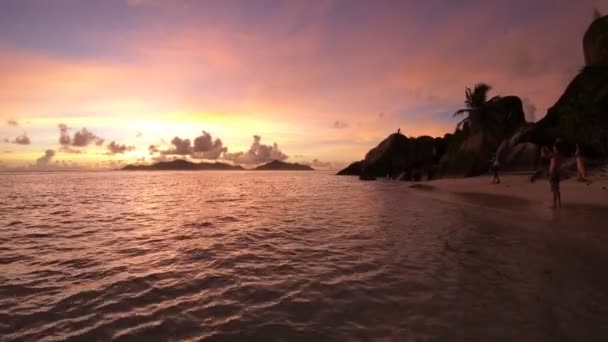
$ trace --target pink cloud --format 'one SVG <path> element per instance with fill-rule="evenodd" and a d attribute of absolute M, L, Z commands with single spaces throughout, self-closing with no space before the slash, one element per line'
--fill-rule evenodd
<path fill-rule="evenodd" d="M 325 1 L 289 1 L 252 18 L 235 4 L 207 4 L 220 7 L 217 11 L 203 11 L 193 2 L 128 0 L 138 16 L 138 25 L 118 37 L 104 39 L 101 47 L 117 54 L 115 59 L 70 59 L 0 44 L 0 65 L 7 65 L 0 78 L 0 111 L 21 116 L 106 116 L 109 121 L 131 115 L 146 116 L 164 113 L 169 120 L 175 112 L 216 112 L 241 115 L 274 122 L 289 122 L 299 129 L 295 141 L 279 142 L 288 154 L 304 153 L 313 137 L 334 147 L 314 147 L 323 161 L 341 158 L 354 159 L 381 138 L 400 127 L 410 135 L 430 134 L 441 135 L 455 126 L 449 115 L 462 104 L 464 88 L 482 81 L 494 85 L 494 94 L 519 95 L 535 108 L 537 120 L 554 103 L 582 64 L 581 37 L 591 18 L 593 5 L 605 6 L 605 1 L 547 2 L 550 7 L 534 12 L 542 3 L 525 5 L 523 1 L 440 7 L 438 1 L 428 1 L 415 7 L 399 1 L 392 8 L 385 3 L 368 3 L 363 11 L 355 2 Z M 339 119 L 342 129 L 333 129 L 331 123 Z M 200 17 L 213 12 L 215 17 Z M 241 132 L 245 137 L 256 132 Z M 381 121 L 377 113 L 386 113 Z"/>

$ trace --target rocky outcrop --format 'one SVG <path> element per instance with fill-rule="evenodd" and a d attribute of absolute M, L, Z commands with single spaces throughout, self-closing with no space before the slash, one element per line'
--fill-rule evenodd
<path fill-rule="evenodd" d="M 590 26 L 584 36 L 583 43 L 586 66 L 573 80 L 559 99 L 548 111 L 544 118 L 538 122 L 527 132 L 519 137 L 518 142 L 530 142 L 540 146 L 551 146 L 558 137 L 562 140 L 563 152 L 567 154 L 573 153 L 575 144 L 579 145 L 586 156 L 596 159 L 608 159 L 608 15 L 595 20 Z"/>
<path fill-rule="evenodd" d="M 587 67 L 580 72 L 569 85 L 564 93 L 553 107 L 549 109 L 545 117 L 535 124 L 533 128 L 519 138 L 519 142 L 530 142 L 540 146 L 551 146 L 558 137 L 563 140 L 564 153 L 569 154 L 573 152 L 575 144 L 579 144 L 586 155 L 593 158 L 604 159 L 608 158 L 608 66 L 603 66 Z"/>
<path fill-rule="evenodd" d="M 459 144 L 452 146 L 444 158 L 440 162 L 439 168 L 441 175 L 448 176 L 463 176 L 467 177 L 479 175 L 487 171 L 490 159 L 496 151 L 501 141 L 490 134 L 479 131 L 468 136 Z"/>
<path fill-rule="evenodd" d="M 436 151 L 434 138 L 427 136 L 409 139 L 403 135 L 399 134 L 392 134 L 373 149 L 368 152 L 365 157 L 361 175 L 364 177 L 385 177 L 407 179 L 418 178 L 425 174 L 430 178 L 432 174 L 431 170 L 434 162 Z"/>
<path fill-rule="evenodd" d="M 464 126 L 453 134 L 438 140 L 427 137 L 412 140 L 394 133 L 367 154 L 364 161 L 353 164 L 340 173 L 345 174 L 358 174 L 363 178 L 403 175 L 416 179 L 415 174 L 421 170 L 431 175 L 437 162 L 440 175 L 473 176 L 485 173 L 488 169 L 490 159 L 496 154 L 505 169 L 533 169 L 539 165 L 540 147 L 552 145 L 558 137 L 563 141 L 563 153 L 568 155 L 574 151 L 575 144 L 579 144 L 584 154 L 595 161 L 608 159 L 608 15 L 595 20 L 584 35 L 583 46 L 586 65 L 569 85 L 562 96 L 548 111 L 544 118 L 535 124 L 526 124 L 521 100 L 513 95 L 492 100 L 467 110 L 469 115 Z"/>
<path fill-rule="evenodd" d="M 337 173 L 337 175 L 352 175 L 359 176 L 361 173 L 364 161 L 363 160 L 361 161 L 357 161 L 352 163 L 348 166 L 342 170 Z"/>
<path fill-rule="evenodd" d="M 583 41 L 583 47 L 586 66 L 604 66 L 608 65 L 608 15 L 595 20 L 586 31 Z"/>
<path fill-rule="evenodd" d="M 372 180 L 378 177 L 385 177 L 407 179 L 413 179 L 420 178 L 424 175 L 431 178 L 433 174 L 433 166 L 440 158 L 439 153 L 445 150 L 445 144 L 442 138 L 433 138 L 428 136 L 424 136 L 416 138 L 408 138 L 401 134 L 395 133 L 386 138 L 376 147 L 369 151 L 366 155 L 364 160 L 353 163 L 338 173 L 340 175 L 358 175 L 363 180 Z"/>
<path fill-rule="evenodd" d="M 372 149 L 366 154 L 363 165 L 361 175 L 367 176 L 380 177 L 392 176 L 398 174 L 401 170 L 405 169 L 408 157 L 408 152 L 410 143 L 408 139 L 403 135 L 395 133 L 385 139 L 376 147 Z"/>
<path fill-rule="evenodd" d="M 465 130 L 457 131 L 447 146 L 447 151 L 439 164 L 439 171 L 442 175 L 463 176 L 476 176 L 487 172 L 489 165 L 489 161 L 497 151 L 503 142 L 526 123 L 521 100 L 515 96 L 506 96 L 491 102 L 484 108 L 483 114 L 486 118 L 483 127 L 475 131 Z"/>
<path fill-rule="evenodd" d="M 505 139 L 500 145 L 496 153 L 498 159 L 503 170 L 534 170 L 538 168 L 540 160 L 540 149 L 537 145 L 530 143 L 523 143 L 519 142 L 522 135 L 524 135 L 534 127 L 534 123 L 529 123 L 524 125 L 509 138 Z"/>
<path fill-rule="evenodd" d="M 520 98 L 516 96 L 504 96 L 488 104 L 488 113 L 495 122 L 496 128 L 499 128 L 494 132 L 489 132 L 498 135 L 500 140 L 509 137 L 526 123 L 525 114 L 523 108 L 523 104 Z"/>

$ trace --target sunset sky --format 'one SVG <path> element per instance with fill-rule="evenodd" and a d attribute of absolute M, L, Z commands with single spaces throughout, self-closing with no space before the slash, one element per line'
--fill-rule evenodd
<path fill-rule="evenodd" d="M 275 159 L 310 163 L 320 168 L 337 168 L 357 159 L 398 127 L 408 136 L 427 135 L 440 136 L 453 130 L 457 120 L 450 115 L 462 106 L 465 87 L 481 81 L 493 85 L 492 95 L 518 95 L 524 100 L 527 117 L 540 119 L 583 65 L 582 36 L 592 19 L 594 7 L 608 13 L 608 1 L 584 0 L 443 1 L 271 0 L 223 1 L 185 0 L 1 0 L 0 11 L 0 169 L 42 170 L 59 169 L 107 169 L 134 162 L 147 162 L 178 157 L 199 161 L 217 160 L 253 165 Z"/>

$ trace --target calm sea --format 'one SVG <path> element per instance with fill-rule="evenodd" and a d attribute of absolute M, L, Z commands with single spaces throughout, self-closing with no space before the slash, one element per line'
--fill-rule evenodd
<path fill-rule="evenodd" d="M 103 172 L 75 173 L 0 174 L 0 341 L 91 340 L 319 341 L 380 340 L 510 341 L 603 340 L 608 337 L 608 282 L 605 270 L 608 263 L 606 239 L 592 238 L 580 227 L 483 206 L 408 188 L 408 183 L 384 181 L 370 182 L 318 172 Z"/>

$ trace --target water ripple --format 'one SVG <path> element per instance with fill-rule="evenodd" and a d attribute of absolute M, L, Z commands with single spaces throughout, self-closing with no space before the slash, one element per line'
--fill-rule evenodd
<path fill-rule="evenodd" d="M 8 201 L 0 203 L 0 332 L 3 340 L 162 340 L 201 339 L 211 341 L 242 340 L 283 341 L 348 340 L 554 340 L 566 335 L 589 341 L 608 336 L 604 320 L 608 315 L 608 283 L 601 274 L 607 260 L 601 239 L 558 234 L 541 221 L 509 223 L 504 213 L 495 212 L 490 220 L 464 206 L 419 195 L 404 183 L 384 182 L 366 183 L 322 173 L 172 172 L 25 174 L 0 176 L 0 191 Z M 538 230 L 522 228 L 526 222 Z"/>

